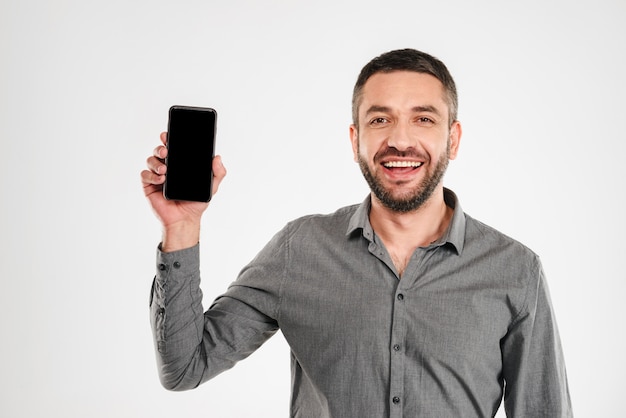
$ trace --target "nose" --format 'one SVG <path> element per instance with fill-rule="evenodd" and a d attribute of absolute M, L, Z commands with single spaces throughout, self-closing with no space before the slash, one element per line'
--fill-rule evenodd
<path fill-rule="evenodd" d="M 406 150 L 410 148 L 415 148 L 415 142 L 410 131 L 408 124 L 404 123 L 396 123 L 391 131 L 387 140 L 388 147 L 394 148 L 400 151 Z"/>

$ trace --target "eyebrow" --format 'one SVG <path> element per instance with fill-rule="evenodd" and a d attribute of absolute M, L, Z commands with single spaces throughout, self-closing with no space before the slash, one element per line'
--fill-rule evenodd
<path fill-rule="evenodd" d="M 432 113 L 436 115 L 441 116 L 439 109 L 434 106 L 430 105 L 426 105 L 422 106 L 417 106 L 412 108 L 413 113 L 425 112 Z"/>
<path fill-rule="evenodd" d="M 391 111 L 390 107 L 375 105 L 373 105 L 368 108 L 365 114 L 366 116 L 372 113 L 376 113 L 380 112 L 383 113 L 387 113 Z"/>
<path fill-rule="evenodd" d="M 441 112 L 434 106 L 430 105 L 424 105 L 422 106 L 416 106 L 411 109 L 413 113 L 427 112 L 432 113 L 436 115 L 441 116 Z M 367 110 L 365 114 L 366 116 L 372 113 L 382 112 L 383 113 L 387 113 L 391 112 L 391 108 L 386 106 L 372 105 Z"/>

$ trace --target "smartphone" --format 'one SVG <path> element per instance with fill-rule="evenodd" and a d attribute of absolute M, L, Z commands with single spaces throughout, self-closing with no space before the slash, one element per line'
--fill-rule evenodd
<path fill-rule="evenodd" d="M 217 114 L 215 110 L 210 108 L 183 106 L 172 106 L 169 111 L 168 131 L 166 145 L 168 152 L 165 162 L 167 168 L 163 192 L 166 199 L 190 201 L 207 202 L 211 199 L 213 175 L 212 166 L 215 144 Z"/>

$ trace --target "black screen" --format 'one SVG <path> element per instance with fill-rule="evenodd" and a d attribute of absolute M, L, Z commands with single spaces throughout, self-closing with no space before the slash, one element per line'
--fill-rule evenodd
<path fill-rule="evenodd" d="M 212 161 L 214 154 L 214 145 L 216 122 L 216 113 L 213 109 L 173 106 L 170 110 L 167 144 L 168 154 L 166 161 L 167 168 L 164 194 L 167 199 L 177 200 L 200 201 L 205 202 L 210 200 L 212 183 Z"/>

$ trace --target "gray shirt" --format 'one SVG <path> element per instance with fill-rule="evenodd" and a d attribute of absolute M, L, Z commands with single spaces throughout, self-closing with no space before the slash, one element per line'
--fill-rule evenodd
<path fill-rule="evenodd" d="M 303 217 L 287 224 L 241 272 L 237 280 L 204 313 L 201 302 L 198 246 L 173 253 L 158 252 L 156 276 L 151 297 L 151 315 L 161 382 L 167 389 L 180 390 L 194 388 L 251 354 L 280 328 L 291 349 L 292 391 L 290 417 L 491 417 L 496 413 L 503 396 L 508 417 L 572 417 L 564 363 L 557 328 L 543 271 L 538 256 L 523 245 L 464 214 L 453 192 L 445 190 L 446 203 L 455 210 L 448 230 L 438 242 L 417 249 L 400 279 L 389 255 L 369 223 L 369 196 L 362 204 L 342 208 L 332 214 Z"/>

